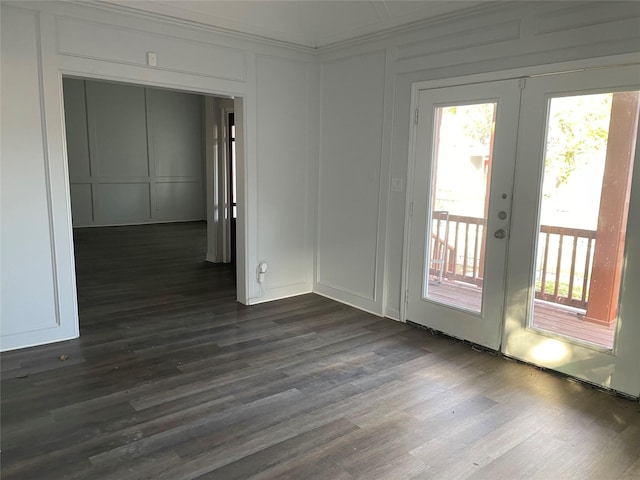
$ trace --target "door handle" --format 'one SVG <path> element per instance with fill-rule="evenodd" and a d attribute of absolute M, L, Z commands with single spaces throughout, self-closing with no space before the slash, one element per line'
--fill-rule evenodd
<path fill-rule="evenodd" d="M 503 239 L 506 237 L 506 233 L 504 229 L 499 229 L 494 233 L 494 237 L 498 239 Z"/>

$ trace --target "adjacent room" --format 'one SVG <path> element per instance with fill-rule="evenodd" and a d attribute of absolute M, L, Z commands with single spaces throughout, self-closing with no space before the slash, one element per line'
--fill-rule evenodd
<path fill-rule="evenodd" d="M 235 299 L 234 267 L 235 245 L 235 177 L 233 100 L 127 84 L 64 77 L 63 85 L 67 154 L 77 282 L 80 329 L 84 327 L 92 307 L 102 306 L 104 310 L 98 320 L 113 323 L 116 311 L 126 312 L 139 305 L 169 307 L 166 300 L 176 295 L 175 286 L 181 285 L 190 292 L 196 282 L 206 289 L 206 283 L 180 278 L 177 266 L 188 251 L 200 269 L 208 269 L 230 279 L 227 291 Z M 127 266 L 116 275 L 98 267 L 100 261 L 105 261 L 105 267 Z M 210 217 L 211 229 L 206 228 Z"/>
<path fill-rule="evenodd" d="M 0 346 L 2 479 L 482 479 L 640 479 L 640 297 L 640 142 L 640 3 L 627 1 L 336 1 L 68 1 L 26 2 L 1 0 Z"/>

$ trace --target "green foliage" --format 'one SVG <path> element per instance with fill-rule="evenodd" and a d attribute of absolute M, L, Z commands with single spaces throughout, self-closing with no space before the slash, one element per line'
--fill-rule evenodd
<path fill-rule="evenodd" d="M 612 94 L 600 94 L 571 97 L 555 98 L 551 102 L 548 126 L 545 163 L 546 171 L 555 175 L 555 182 L 556 188 L 567 182 L 573 172 L 598 157 L 599 153 L 606 150 L 611 106 Z"/>
<path fill-rule="evenodd" d="M 471 140 L 483 146 L 489 146 L 491 140 L 491 136 L 493 128 L 495 105 L 494 103 L 483 103 L 481 104 L 454 106 L 448 107 L 444 110 L 448 113 L 454 115 L 463 115 L 465 118 L 463 125 L 463 130 L 466 137 Z"/>

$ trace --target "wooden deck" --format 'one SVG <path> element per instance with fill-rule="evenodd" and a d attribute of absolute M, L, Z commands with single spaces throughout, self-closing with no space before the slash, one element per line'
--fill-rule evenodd
<path fill-rule="evenodd" d="M 570 307 L 536 299 L 534 305 L 534 317 L 533 327 L 539 330 L 546 331 L 576 339 L 580 341 L 608 348 L 613 348 L 615 333 L 615 325 L 608 327 L 584 321 L 581 316 L 585 311 L 581 309 Z M 482 289 L 473 285 L 455 281 L 449 281 L 445 279 L 440 285 L 430 284 L 429 289 L 429 298 L 444 303 L 476 311 L 480 310 Z"/>

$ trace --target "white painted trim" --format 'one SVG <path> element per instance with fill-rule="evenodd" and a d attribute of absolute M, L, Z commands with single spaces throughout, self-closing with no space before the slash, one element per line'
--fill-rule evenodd
<path fill-rule="evenodd" d="M 389 216 L 392 193 L 390 189 L 392 173 L 391 169 L 393 154 L 393 127 L 396 115 L 395 102 L 395 92 L 396 80 L 395 75 L 391 75 L 393 62 L 391 52 L 392 48 L 386 48 L 385 69 L 384 100 L 384 113 L 382 139 L 382 156 L 380 178 L 380 192 L 384 194 L 384 198 L 381 194 L 381 205 L 380 209 L 384 208 L 384 230 L 381 235 L 384 239 L 384 245 L 382 249 L 381 310 L 385 316 L 388 310 L 388 290 L 386 287 L 388 281 L 389 269 L 389 257 L 388 253 L 389 237 L 390 231 L 388 227 L 389 223 Z M 399 318 L 399 311 L 397 315 Z"/>
<path fill-rule="evenodd" d="M 41 11 L 38 15 L 39 28 L 37 33 L 41 104 L 41 113 L 43 120 L 43 140 L 45 147 L 47 201 L 49 212 L 50 230 L 52 250 L 52 260 L 55 264 L 53 282 L 54 288 L 56 315 L 61 338 L 78 338 L 79 329 L 75 269 L 75 258 L 72 250 L 66 250 L 66 245 L 73 242 L 69 176 L 68 171 L 64 109 L 62 76 L 56 69 L 53 45 L 49 40 L 55 37 L 55 18 L 51 15 Z M 65 201 L 65 209 L 57 209 L 60 200 Z M 61 157 L 66 160 L 59 163 L 55 159 Z M 59 220 L 67 221 L 67 228 L 63 227 L 64 223 Z"/>
<path fill-rule="evenodd" d="M 320 149 L 322 108 L 321 95 L 321 78 L 322 72 L 319 63 L 311 64 L 307 74 L 309 79 L 308 107 L 308 116 L 307 123 L 309 127 L 307 133 L 308 157 L 310 162 L 307 172 L 307 183 L 309 194 L 307 208 L 309 223 L 309 263 L 307 277 L 311 290 L 315 291 L 318 274 L 317 254 L 319 243 L 319 187 Z M 311 136 L 311 131 L 319 133 Z"/>
<path fill-rule="evenodd" d="M 369 34 L 362 35 L 351 39 L 331 43 L 316 49 L 319 54 L 330 54 L 345 49 L 393 39 L 399 36 L 421 31 L 428 28 L 444 23 L 448 23 L 490 12 L 505 9 L 514 1 L 504 1 L 502 2 L 491 2 L 485 3 L 468 8 L 462 11 L 456 11 L 443 14 L 437 16 L 416 21 Z"/>
<path fill-rule="evenodd" d="M 79 333 L 61 337 L 60 338 L 56 337 L 53 341 L 50 336 L 43 336 L 43 333 L 49 332 L 52 328 L 46 329 L 39 329 L 16 333 L 17 334 L 2 335 L 2 345 L 1 352 L 6 352 L 45 345 L 76 339 L 79 337 Z"/>
<path fill-rule="evenodd" d="M 406 323 L 406 321 L 404 321 L 400 320 L 400 314 L 399 310 L 395 309 L 390 309 L 384 313 L 384 317 L 402 323 Z"/>
<path fill-rule="evenodd" d="M 290 42 L 278 40 L 263 36 L 210 25 L 192 20 L 182 19 L 152 12 L 144 11 L 128 6 L 103 3 L 92 3 L 91 6 L 97 9 L 124 14 L 131 17 L 135 17 L 145 19 L 151 18 L 158 22 L 167 23 L 175 26 L 196 29 L 225 36 L 232 40 L 236 39 L 240 39 L 263 43 L 277 47 L 289 49 L 307 53 L 316 51 L 316 48 Z M 62 3 L 73 5 L 86 5 L 86 0 L 58 0 Z"/>
<path fill-rule="evenodd" d="M 390 54 L 389 49 L 383 49 L 385 66 L 383 84 L 382 113 L 383 117 L 380 127 L 381 147 L 378 162 L 378 193 L 376 243 L 376 262 L 374 268 L 374 283 L 373 300 L 379 306 L 380 311 L 384 311 L 384 276 L 385 270 L 387 218 L 388 211 L 390 174 L 390 166 L 385 167 L 387 157 L 386 153 L 391 143 L 391 122 L 389 113 L 394 111 L 392 102 L 393 92 L 390 88 L 389 76 Z"/>
<path fill-rule="evenodd" d="M 328 292 L 315 289 L 313 293 L 335 301 L 352 307 L 365 312 L 369 313 L 378 317 L 383 318 L 382 313 L 374 309 L 364 306 L 361 304 L 357 304 L 337 295 L 333 295 Z"/>
<path fill-rule="evenodd" d="M 336 41 L 317 47 L 294 42 L 276 39 L 257 34 L 244 32 L 229 28 L 211 25 L 194 20 L 180 18 L 169 15 L 141 10 L 132 6 L 104 3 L 100 2 L 91 4 L 93 8 L 111 12 L 125 14 L 132 17 L 147 19 L 151 18 L 156 21 L 182 27 L 187 27 L 226 36 L 232 39 L 244 39 L 307 53 L 318 52 L 327 52 L 371 42 L 378 41 L 413 32 L 445 22 L 449 22 L 475 15 L 501 9 L 513 2 L 488 2 L 468 8 L 463 11 L 454 11 L 388 28 L 375 32 L 344 40 Z M 86 1 L 78 0 L 59 0 L 60 2 L 71 6 L 80 5 L 86 5 Z"/>
<path fill-rule="evenodd" d="M 206 48 L 213 49 L 217 48 L 235 52 L 240 56 L 244 57 L 243 68 L 241 74 L 237 76 L 224 75 L 185 70 L 175 68 L 169 69 L 160 65 L 152 67 L 155 71 L 165 71 L 205 77 L 210 79 L 234 81 L 245 83 L 247 80 L 246 51 L 234 47 L 224 46 L 216 43 L 165 34 L 160 34 L 139 29 L 101 22 L 62 15 L 56 16 L 56 26 L 58 30 L 60 21 L 74 22 L 80 24 L 88 24 L 97 29 L 101 27 L 108 30 L 114 30 L 119 31 L 123 34 L 130 32 L 160 39 L 169 37 L 178 42 L 184 42 L 192 44 L 192 46 L 202 46 Z M 56 44 L 57 53 L 60 55 L 103 61 L 125 65 L 142 66 L 146 68 L 146 65 L 138 63 L 132 63 L 107 57 L 93 56 L 86 55 L 78 52 L 66 51 L 60 48 L 58 36 Z"/>
<path fill-rule="evenodd" d="M 325 281 L 316 282 L 318 287 L 324 287 L 328 288 L 356 297 L 360 298 L 369 302 L 377 303 L 374 294 L 370 296 L 362 292 L 357 292 L 348 288 L 335 285 L 330 282 Z"/>
<path fill-rule="evenodd" d="M 106 227 L 122 227 L 127 226 L 146 225 L 163 224 L 182 223 L 203 222 L 207 222 L 201 218 L 197 218 L 195 219 L 187 219 L 175 221 L 176 220 L 158 220 L 146 221 L 124 222 L 104 224 L 99 224 L 99 223 L 87 225 L 75 226 L 71 228 L 75 229 L 88 229 Z"/>
<path fill-rule="evenodd" d="M 45 184 L 48 221 L 48 227 L 50 239 L 51 261 L 53 292 L 55 316 L 55 322 L 59 328 L 62 324 L 60 310 L 60 297 L 59 288 L 58 265 L 56 246 L 55 224 L 53 215 L 52 180 L 51 171 L 52 167 L 51 162 L 50 146 L 47 140 L 48 136 L 47 121 L 47 110 L 45 106 L 45 101 L 44 58 L 43 51 L 46 47 L 45 43 L 42 38 L 42 31 L 43 25 L 41 12 L 34 15 L 35 25 L 37 56 L 38 84 L 39 88 L 41 119 L 41 127 L 43 152 Z M 66 156 L 66 145 L 63 150 Z"/>
<path fill-rule="evenodd" d="M 406 322 L 406 313 L 407 293 L 409 285 L 409 264 L 410 242 L 412 223 L 411 215 L 412 211 L 411 205 L 413 197 L 414 182 L 408 180 L 414 176 L 415 166 L 417 125 L 414 121 L 414 113 L 419 105 L 419 91 L 418 86 L 415 82 L 411 87 L 411 103 L 409 121 L 410 126 L 409 133 L 409 141 L 406 182 L 405 205 L 404 232 L 402 262 L 401 273 L 401 294 L 399 314 L 400 321 Z"/>
<path fill-rule="evenodd" d="M 83 60 L 76 63 L 72 75 L 86 76 L 97 79 L 101 79 L 100 75 L 93 72 L 91 68 L 92 61 Z M 148 86 L 158 82 L 149 81 L 145 78 L 137 78 L 135 81 L 127 77 L 120 77 L 116 74 L 112 74 L 107 76 L 106 80 L 125 82 L 143 86 Z M 68 222 L 70 234 L 68 243 L 65 245 L 71 253 L 72 259 L 74 250 L 73 239 L 71 232 L 70 201 L 70 191 L 67 179 L 65 187 L 66 189 L 66 199 L 68 207 Z M 242 303 L 247 303 L 247 298 L 243 297 L 245 289 L 240 288 L 241 284 L 246 283 L 246 272 L 238 268 L 237 274 L 238 296 L 238 300 Z M 169 84 L 172 88 L 192 93 L 203 93 L 201 90 L 191 91 L 188 86 L 181 84 Z M 69 72 L 63 68 L 58 68 L 58 75 L 60 79 L 59 86 L 59 98 L 63 98 L 62 84 L 61 77 Z M 227 92 L 218 93 L 209 86 L 205 89 L 207 94 L 215 96 L 228 96 Z M 74 288 L 75 303 L 76 307 L 75 316 L 76 329 L 79 335 L 79 324 L 77 312 L 77 293 Z M 237 258 L 246 255 L 248 247 L 245 243 L 245 248 L 237 249 Z M 64 157 L 65 170 L 68 170 L 68 165 L 66 151 L 66 136 L 63 140 L 65 146 Z M 237 179 L 242 179 L 240 170 Z M 240 208 L 238 214 L 238 221 L 240 221 Z M 86 70 L 81 69 L 84 62 Z M 238 190 L 239 200 L 241 192 Z M 64 116 L 61 123 L 64 124 Z M 237 265 L 242 264 L 238 260 Z M 247 191 L 243 189 L 242 194 Z M 246 142 L 246 135 L 243 140 Z M 237 242 L 241 239 L 237 237 Z M 75 274 L 73 278 L 75 280 Z"/>
<path fill-rule="evenodd" d="M 319 100 L 318 117 L 318 148 L 315 172 L 316 176 L 315 205 L 315 227 L 313 260 L 314 264 L 313 291 L 316 292 L 320 281 L 321 276 L 320 247 L 321 237 L 320 233 L 322 229 L 321 223 L 322 215 L 322 211 L 320 199 L 320 181 L 322 177 L 322 161 L 323 156 L 322 139 L 324 134 L 323 129 L 324 104 L 323 99 L 325 96 L 323 85 L 324 86 L 325 69 L 323 64 L 319 64 L 319 89 L 318 96 Z"/>
<path fill-rule="evenodd" d="M 252 276 L 252 271 L 247 270 L 249 264 L 249 247 L 250 239 L 248 235 L 249 216 L 247 210 L 249 198 L 247 186 L 249 182 L 247 171 L 247 158 L 249 131 L 249 127 L 246 121 L 249 101 L 244 97 L 235 97 L 234 102 L 234 110 L 236 130 L 236 158 L 237 198 L 238 202 L 237 209 L 236 232 L 236 293 L 237 301 L 244 304 L 248 304 L 251 296 L 249 285 L 249 280 Z"/>
<path fill-rule="evenodd" d="M 58 55 L 59 70 L 63 75 L 83 79 L 92 79 L 109 82 L 126 83 L 143 86 L 170 89 L 185 92 L 227 98 L 246 95 L 246 84 L 241 82 L 224 80 L 215 80 L 186 73 L 180 73 L 167 70 L 155 72 L 154 79 L 149 79 L 148 68 L 134 65 L 115 64 L 107 61 L 61 55 Z M 113 65 L 118 65 L 118 74 L 113 73 Z M 215 89 L 211 87 L 212 83 L 217 84 Z"/>
<path fill-rule="evenodd" d="M 294 290 L 270 296 L 266 295 L 260 297 L 250 298 L 246 305 L 250 306 L 288 298 L 296 297 L 302 295 L 313 293 L 315 293 L 310 290 L 307 289 L 303 290 Z"/>
<path fill-rule="evenodd" d="M 586 59 L 567 62 L 554 63 L 485 73 L 440 79 L 414 82 L 412 88 L 415 86 L 416 90 L 424 90 L 436 88 L 497 81 L 536 76 L 559 74 L 582 70 L 597 69 L 636 64 L 640 63 L 640 53 L 632 53 L 603 57 L 597 57 Z M 414 106 L 412 101 L 412 112 Z"/>

